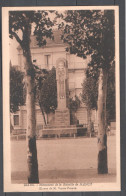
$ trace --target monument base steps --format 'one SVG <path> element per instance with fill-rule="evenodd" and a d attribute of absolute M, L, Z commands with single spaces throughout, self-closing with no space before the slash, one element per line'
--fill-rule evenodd
<path fill-rule="evenodd" d="M 62 136 L 68 135 L 69 136 L 74 136 L 75 137 L 77 133 L 77 127 L 75 126 L 70 126 L 66 127 L 68 126 L 64 127 L 66 126 L 62 127 L 64 126 L 60 127 L 61 126 L 57 127 L 59 126 L 56 127 L 52 127 L 54 126 L 50 127 L 52 126 L 48 127 L 45 127 L 41 130 L 40 137 L 47 136 L 55 135 L 55 137 L 59 137 L 60 138 Z"/>

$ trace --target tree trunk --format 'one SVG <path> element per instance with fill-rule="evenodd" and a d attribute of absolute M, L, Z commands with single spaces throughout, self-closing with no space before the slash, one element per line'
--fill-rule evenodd
<path fill-rule="evenodd" d="M 87 117 L 88 121 L 87 119 L 88 123 L 87 135 L 91 137 L 91 111 L 88 107 L 87 112 Z"/>
<path fill-rule="evenodd" d="M 28 172 L 28 183 L 39 183 L 38 168 L 37 154 L 36 141 L 36 123 L 35 106 L 35 101 L 34 84 L 34 78 L 33 65 L 31 59 L 30 46 L 27 45 L 27 50 L 24 50 L 23 52 L 25 59 L 26 78 L 27 90 L 27 97 L 26 101 L 27 107 L 27 138 L 26 136 L 27 144 L 27 154 Z"/>
<path fill-rule="evenodd" d="M 25 69 L 25 77 L 27 86 L 26 91 L 27 89 L 27 97 L 26 101 L 27 111 L 27 130 L 26 134 L 27 148 L 27 154 L 28 172 L 28 183 L 39 183 L 38 170 L 37 152 L 36 145 L 36 125 L 35 106 L 35 101 L 34 82 L 34 78 L 35 74 L 34 69 L 32 62 L 31 56 L 30 45 L 31 27 L 31 21 L 27 15 L 26 13 L 25 22 L 23 27 L 25 28 L 21 28 L 22 32 L 22 37 L 21 41 L 20 39 L 16 33 L 14 33 L 14 37 L 15 37 L 17 41 L 20 45 L 22 49 L 25 62 L 24 61 Z"/>
<path fill-rule="evenodd" d="M 106 106 L 107 88 L 107 78 L 108 74 L 106 70 L 100 69 L 99 81 L 98 94 L 98 173 L 100 174 L 104 174 L 108 173 L 107 155 L 107 142 L 106 125 Z"/>
<path fill-rule="evenodd" d="M 39 103 L 40 108 L 43 116 L 44 124 L 46 125 L 47 124 L 46 121 L 45 114 L 41 103 Z"/>
<path fill-rule="evenodd" d="M 38 174 L 38 165 L 37 156 L 36 139 L 36 125 L 35 108 L 35 99 L 33 90 L 34 82 L 29 75 L 28 77 L 27 75 L 27 146 L 28 144 L 27 153 L 28 171 L 28 183 L 39 183 Z"/>

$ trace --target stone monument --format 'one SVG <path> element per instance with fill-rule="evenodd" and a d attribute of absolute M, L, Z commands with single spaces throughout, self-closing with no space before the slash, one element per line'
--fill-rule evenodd
<path fill-rule="evenodd" d="M 68 82 L 66 81 L 68 80 L 67 63 L 65 59 L 61 58 L 57 60 L 56 65 L 56 71 L 57 89 L 57 108 L 55 111 L 55 120 L 53 125 L 47 125 L 43 127 L 41 134 L 42 138 L 45 135 L 49 136 L 51 135 L 55 135 L 56 137 L 65 136 L 63 135 L 75 136 L 77 133 L 77 127 L 74 125 L 70 125 L 70 113 L 68 108 L 67 107 L 67 93 L 68 85 L 67 87 Z"/>
<path fill-rule="evenodd" d="M 66 97 L 67 91 L 67 67 L 66 60 L 64 59 L 58 59 L 58 61 L 56 63 L 56 72 L 57 88 L 57 108 L 55 112 L 55 125 L 59 126 L 62 125 L 70 125 L 70 116 L 69 109 L 67 107 L 67 95 Z"/>

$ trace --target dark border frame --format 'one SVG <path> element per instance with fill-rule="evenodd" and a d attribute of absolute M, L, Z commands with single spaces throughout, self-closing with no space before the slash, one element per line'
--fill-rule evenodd
<path fill-rule="evenodd" d="M 125 102 L 126 98 L 126 89 L 125 91 L 126 86 L 125 75 L 126 75 L 125 66 L 125 0 L 0 0 L 0 19 L 1 17 L 0 24 L 0 126 L 0 179 L 0 196 L 37 196 L 89 196 L 93 195 L 98 196 L 124 196 L 126 193 L 126 139 L 126 132 L 125 130 L 126 126 L 125 119 L 126 117 L 125 112 L 126 106 Z M 24 193 L 4 193 L 3 190 L 3 130 L 3 126 L 2 99 L 2 7 L 31 6 L 96 6 L 98 5 L 102 6 L 103 5 L 118 5 L 119 7 L 119 18 L 120 50 L 120 116 L 121 144 L 121 191 L 119 192 L 85 192 L 61 193 L 63 192 L 57 193 Z"/>

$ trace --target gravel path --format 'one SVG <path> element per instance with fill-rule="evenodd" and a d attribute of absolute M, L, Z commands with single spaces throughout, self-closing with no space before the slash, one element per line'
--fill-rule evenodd
<path fill-rule="evenodd" d="M 87 180 L 95 181 L 95 180 L 99 182 L 100 180 L 105 181 L 107 177 L 108 181 L 115 180 L 116 163 L 115 136 L 108 136 L 108 159 L 109 175 L 97 175 L 97 138 L 80 138 L 72 139 L 68 138 L 64 139 L 37 140 L 38 163 L 39 167 L 39 175 L 42 182 L 64 181 L 73 181 L 78 179 L 80 181 Z M 15 182 L 15 180 L 25 181 L 27 178 L 27 160 L 26 151 L 27 147 L 26 145 L 26 141 L 11 141 L 11 153 L 12 157 L 11 162 L 12 174 L 12 178 Z"/>

